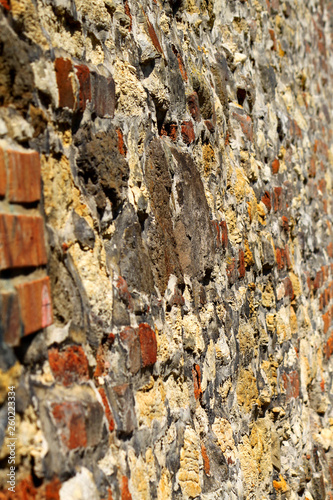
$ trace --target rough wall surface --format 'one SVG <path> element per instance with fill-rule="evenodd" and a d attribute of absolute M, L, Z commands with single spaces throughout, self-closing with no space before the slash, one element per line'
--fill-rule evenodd
<path fill-rule="evenodd" d="M 1 485 L 0 499 L 96 500 L 241 499 L 333 499 L 333 425 L 332 402 L 333 316 L 332 167 L 333 4 L 331 0 L 142 0 L 0 0 L 0 299 L 1 321 L 0 389 Z M 8 385 L 16 385 L 16 493 L 8 491 L 7 402 Z"/>

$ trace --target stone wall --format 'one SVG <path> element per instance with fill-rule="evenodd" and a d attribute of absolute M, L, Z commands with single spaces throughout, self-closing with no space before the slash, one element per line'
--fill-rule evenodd
<path fill-rule="evenodd" d="M 333 499 L 333 321 L 332 171 L 333 167 L 333 0 L 95 0 L 0 0 L 0 386 L 1 500 L 140 500 Z M 16 493 L 8 491 L 7 386 L 16 385 Z"/>

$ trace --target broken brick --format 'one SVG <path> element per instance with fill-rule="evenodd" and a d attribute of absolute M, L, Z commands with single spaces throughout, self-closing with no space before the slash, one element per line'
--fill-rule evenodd
<path fill-rule="evenodd" d="M 299 375 L 297 371 L 292 371 L 289 373 L 283 373 L 282 378 L 284 383 L 284 387 L 286 391 L 286 399 L 287 401 L 291 399 L 292 398 L 297 398 L 299 395 L 300 383 L 299 379 Z"/>
<path fill-rule="evenodd" d="M 181 129 L 181 133 L 184 143 L 188 145 L 195 141 L 195 135 L 193 125 L 194 124 L 190 121 L 183 121 L 182 124 Z"/>
<path fill-rule="evenodd" d="M 75 383 L 83 382 L 89 379 L 89 370 L 88 361 L 82 346 L 73 346 L 68 346 L 61 350 L 60 352 L 58 348 L 51 348 L 48 353 L 50 366 L 56 381 L 61 383 L 65 386 L 69 386 Z"/>
<path fill-rule="evenodd" d="M 153 365 L 157 359 L 157 347 L 156 336 L 154 330 L 146 323 L 141 323 L 138 328 L 138 333 L 140 341 L 142 362 L 142 366 L 145 367 Z"/>

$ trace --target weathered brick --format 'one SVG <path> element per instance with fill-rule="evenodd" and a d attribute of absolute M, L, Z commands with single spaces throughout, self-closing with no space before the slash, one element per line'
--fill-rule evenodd
<path fill-rule="evenodd" d="M 286 264 L 288 269 L 290 269 L 292 268 L 292 264 L 290 256 L 289 248 L 287 244 L 285 246 L 284 253 Z"/>
<path fill-rule="evenodd" d="M 235 112 L 233 112 L 233 116 L 239 123 L 243 132 L 247 139 L 252 142 L 253 140 L 253 126 L 251 118 L 247 115 L 243 115 Z"/>
<path fill-rule="evenodd" d="M 23 327 L 23 334 L 26 335 L 37 331 L 51 324 L 53 320 L 49 277 L 44 277 L 44 278 L 16 285 L 16 289 L 18 294 L 21 316 Z"/>
<path fill-rule="evenodd" d="M 237 279 L 237 275 L 236 262 L 235 258 L 231 258 L 227 264 L 226 269 L 227 276 L 230 284 L 234 284 Z"/>
<path fill-rule="evenodd" d="M 244 252 L 241 248 L 239 251 L 239 252 L 238 273 L 240 278 L 244 278 L 245 274 L 245 267 Z"/>
<path fill-rule="evenodd" d="M 273 161 L 271 166 L 272 174 L 275 175 L 279 172 L 280 164 L 279 160 L 276 157 Z"/>
<path fill-rule="evenodd" d="M 283 373 L 282 378 L 284 383 L 284 387 L 286 391 L 286 399 L 287 401 L 291 399 L 292 398 L 297 398 L 299 395 L 299 390 L 300 386 L 299 375 L 297 371 L 292 371 L 289 373 Z"/>
<path fill-rule="evenodd" d="M 46 264 L 47 260 L 44 237 L 44 228 L 43 219 L 38 216 L 12 215 L 6 214 L 0 214 L 0 270 L 23 267 L 34 267 Z"/>
<path fill-rule="evenodd" d="M 215 220 L 213 220 L 212 222 L 211 220 L 216 237 L 216 245 L 215 243 L 216 248 L 219 248 L 221 245 L 221 239 L 220 234 L 219 223 Z"/>
<path fill-rule="evenodd" d="M 22 328 L 19 305 L 18 295 L 13 292 L 2 291 L 0 295 L 0 330 L 1 336 L 5 341 L 8 345 L 13 346 L 19 345 L 21 334 Z"/>
<path fill-rule="evenodd" d="M 323 324 L 323 330 L 324 334 L 326 334 L 330 328 L 332 324 L 332 310 L 328 310 L 323 316 L 322 314 Z"/>
<path fill-rule="evenodd" d="M 221 229 L 221 240 L 223 248 L 226 249 L 228 245 L 228 230 L 226 221 L 221 221 L 219 225 L 220 225 Z"/>
<path fill-rule="evenodd" d="M 286 216 L 282 216 L 281 219 L 282 226 L 285 231 L 288 232 L 289 232 L 289 221 L 287 217 Z"/>
<path fill-rule="evenodd" d="M 126 349 L 128 353 L 129 368 L 131 373 L 133 374 L 137 373 L 140 369 L 141 365 L 141 348 L 140 341 L 138 333 L 134 328 L 130 327 L 125 327 L 120 333 L 120 339 L 122 344 Z"/>
<path fill-rule="evenodd" d="M 281 187 L 278 187 L 274 188 L 274 211 L 276 212 L 280 210 L 282 210 L 282 189 Z"/>
<path fill-rule="evenodd" d="M 295 297 L 293 288 L 292 283 L 289 277 L 287 277 L 284 279 L 285 295 L 285 296 L 289 296 L 290 300 L 293 300 Z"/>
<path fill-rule="evenodd" d="M 112 77 L 105 77 L 96 73 L 91 73 L 92 81 L 92 98 L 93 108 L 95 112 L 98 117 L 108 117 L 113 118 L 115 109 L 115 85 L 114 81 Z"/>
<path fill-rule="evenodd" d="M 107 387 L 107 392 L 108 398 L 111 404 L 112 411 L 116 425 L 116 429 L 119 434 L 128 436 L 133 432 L 137 425 L 137 424 L 134 406 L 134 399 L 132 391 L 129 385 L 125 383 L 111 388 Z"/>
<path fill-rule="evenodd" d="M 91 102 L 91 83 L 90 72 L 89 68 L 85 65 L 76 65 L 75 67 L 77 76 L 79 81 L 79 96 L 78 109 L 83 112 L 86 107 L 87 101 Z"/>
<path fill-rule="evenodd" d="M 124 476 L 122 477 L 121 490 L 121 500 L 132 500 L 132 498 L 131 494 L 129 490 L 128 483 L 128 478 Z"/>
<path fill-rule="evenodd" d="M 0 4 L 5 10 L 9 11 L 11 10 L 11 6 L 9 0 L 0 0 Z"/>
<path fill-rule="evenodd" d="M 282 270 L 285 266 L 285 254 L 284 249 L 277 248 L 276 251 L 276 259 L 277 265 L 279 270 Z"/>
<path fill-rule="evenodd" d="M 181 129 L 181 133 L 184 143 L 188 145 L 195 141 L 195 135 L 193 125 L 194 124 L 190 121 L 183 121 L 182 124 Z"/>
<path fill-rule="evenodd" d="M 3 150 L 3 149 L 0 148 L 0 197 L 4 197 L 6 194 L 7 183 L 6 172 L 5 154 Z"/>
<path fill-rule="evenodd" d="M 55 59 L 56 82 L 57 81 L 59 100 L 59 107 L 63 108 L 68 107 L 69 109 L 73 109 L 75 104 L 75 99 L 73 90 L 72 81 L 70 74 L 72 73 L 72 64 L 70 59 L 60 58 Z"/>
<path fill-rule="evenodd" d="M 209 477 L 211 475 L 210 472 L 210 463 L 206 448 L 203 443 L 201 446 L 201 452 L 203 460 L 204 470 L 205 474 Z"/>
<path fill-rule="evenodd" d="M 326 344 L 325 347 L 325 354 L 327 359 L 329 359 L 333 353 L 333 332 L 328 339 Z"/>
<path fill-rule="evenodd" d="M 265 205 L 267 208 L 268 212 L 270 212 L 271 208 L 271 197 L 269 192 L 267 191 L 266 190 L 263 196 L 262 196 L 261 200 Z"/>
<path fill-rule="evenodd" d="M 154 330 L 146 323 L 141 323 L 138 328 L 138 332 L 140 343 L 141 348 L 142 366 L 144 367 L 153 365 L 156 361 L 157 357 L 157 345 L 156 336 Z"/>
<path fill-rule="evenodd" d="M 202 395 L 201 382 L 201 373 L 200 366 L 197 364 L 195 364 L 192 370 L 192 374 L 194 387 L 194 393 L 195 399 L 200 399 Z"/>
<path fill-rule="evenodd" d="M 105 390 L 103 387 L 99 387 L 98 391 L 99 391 L 104 407 L 106 417 L 109 424 L 109 431 L 111 432 L 114 430 L 115 426 L 111 409 Z"/>
<path fill-rule="evenodd" d="M 184 63 L 180 53 L 179 52 L 174 45 L 172 45 L 172 49 L 174 53 L 177 58 L 179 69 L 182 77 L 185 82 L 186 80 L 187 82 L 188 78 Z"/>
<path fill-rule="evenodd" d="M 70 450 L 72 450 L 80 447 L 85 448 L 88 443 L 85 416 L 85 406 L 79 401 L 72 402 L 67 401 L 59 403 L 52 403 L 52 415 L 55 420 L 57 427 L 61 429 L 61 439 L 64 445 Z"/>
<path fill-rule="evenodd" d="M 83 382 L 89 379 L 89 370 L 88 361 L 82 347 L 74 345 L 75 346 L 67 346 L 61 351 L 57 348 L 50 349 L 48 354 L 50 366 L 56 381 L 63 384 L 65 386 L 69 386 L 75 383 Z"/>
<path fill-rule="evenodd" d="M 122 130 L 119 128 L 116 129 L 116 130 L 118 138 L 118 148 L 119 152 L 122 156 L 126 156 L 127 151 L 126 146 L 124 142 Z"/>
<path fill-rule="evenodd" d="M 41 171 L 40 158 L 38 152 L 22 152 L 8 149 L 6 152 L 8 160 L 8 200 L 14 203 L 29 203 L 39 201 L 41 196 Z"/>
<path fill-rule="evenodd" d="M 193 119 L 198 122 L 201 120 L 200 108 L 199 104 L 199 100 L 198 96 L 196 92 L 193 92 L 188 98 L 188 105 L 189 111 Z"/>
<path fill-rule="evenodd" d="M 128 289 L 128 286 L 126 281 L 123 277 L 119 276 L 117 281 L 116 286 L 118 290 L 119 296 L 126 304 L 128 306 L 129 310 L 133 310 L 133 300 L 131 295 Z"/>

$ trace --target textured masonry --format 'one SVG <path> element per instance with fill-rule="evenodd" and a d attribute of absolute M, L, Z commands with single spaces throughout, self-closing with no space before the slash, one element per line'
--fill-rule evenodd
<path fill-rule="evenodd" d="M 332 217 L 333 131 L 332 126 L 333 42 L 333 0 L 230 0 L 0 0 L 0 461 L 0 500 L 176 500 L 333 499 L 333 256 Z M 16 492 L 7 491 L 6 402 L 8 384 L 16 386 Z"/>

